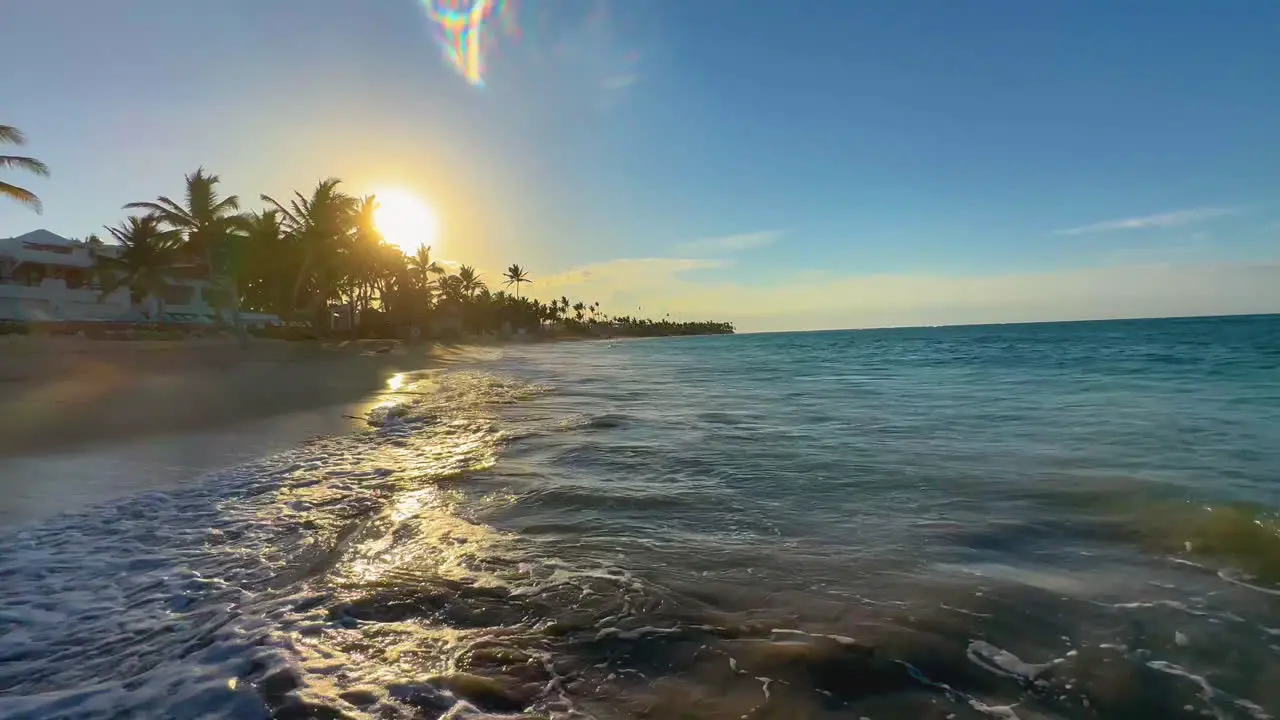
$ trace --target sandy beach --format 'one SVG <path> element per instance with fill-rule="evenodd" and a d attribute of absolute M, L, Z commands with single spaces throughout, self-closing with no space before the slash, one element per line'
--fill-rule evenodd
<path fill-rule="evenodd" d="M 245 350 L 226 340 L 160 341 L 103 341 L 72 338 L 0 337 L 0 457 L 50 454 L 153 436 L 218 430 L 278 416 L 357 402 L 380 389 L 393 373 L 427 367 L 457 355 L 460 351 L 385 342 L 319 344 L 256 340 Z"/>
<path fill-rule="evenodd" d="M 231 467 L 292 448 L 312 437 L 350 431 L 364 425 L 357 419 L 395 373 L 435 367 L 475 356 L 464 346 L 405 345 L 383 341 L 320 344 L 256 340 L 246 350 L 227 340 L 155 341 L 113 341 L 9 336 L 0 338 L 0 528 L 24 524 L 138 493 L 171 489 L 200 479 L 206 472 Z"/>

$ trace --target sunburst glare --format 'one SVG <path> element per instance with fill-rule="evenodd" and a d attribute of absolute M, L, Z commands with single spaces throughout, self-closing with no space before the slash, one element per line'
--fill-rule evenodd
<path fill-rule="evenodd" d="M 438 217 L 431 207 L 413 194 L 400 190 L 377 191 L 376 196 L 378 203 L 375 219 L 378 229 L 386 241 L 410 253 L 422 245 L 431 246 L 436 242 L 439 231 Z"/>

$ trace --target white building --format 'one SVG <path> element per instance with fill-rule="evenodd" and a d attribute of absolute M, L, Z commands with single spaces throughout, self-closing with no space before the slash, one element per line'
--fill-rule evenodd
<path fill-rule="evenodd" d="M 132 322 L 161 321 L 157 314 L 160 303 L 154 298 L 139 298 L 135 303 L 128 288 L 122 288 L 104 296 L 93 270 L 98 255 L 114 255 L 120 246 L 107 244 L 94 246 L 68 239 L 42 229 L 19 236 L 0 240 L 0 321 L 49 322 L 120 321 Z M 206 299 L 210 284 L 207 280 L 175 279 L 166 289 L 163 305 L 164 319 L 205 323 L 212 323 L 216 313 Z"/>

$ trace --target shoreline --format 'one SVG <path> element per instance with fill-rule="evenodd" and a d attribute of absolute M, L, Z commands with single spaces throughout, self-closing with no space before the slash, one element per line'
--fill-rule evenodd
<path fill-rule="evenodd" d="M 243 424 L 291 414 L 359 403 L 384 387 L 391 375 L 467 360 L 474 346 L 410 345 L 388 341 L 358 341 L 330 344 L 256 340 L 245 350 L 231 340 L 183 341 L 108 341 L 71 338 L 0 338 L 0 459 L 53 455 L 112 444 L 179 434 L 225 430 Z"/>
<path fill-rule="evenodd" d="M 314 438 L 358 431 L 365 424 L 350 418 L 368 408 L 368 402 L 356 402 L 235 421 L 231 424 L 179 430 L 160 434 L 120 437 L 101 442 L 58 447 L 42 453 L 0 457 L 0 532 L 131 496 L 156 491 L 165 492 L 202 482 L 206 476 L 294 448 Z"/>

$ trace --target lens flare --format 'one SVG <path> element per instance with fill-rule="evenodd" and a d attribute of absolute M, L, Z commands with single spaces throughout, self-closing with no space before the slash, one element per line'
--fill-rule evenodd
<path fill-rule="evenodd" d="M 492 25 L 495 20 L 499 21 L 509 34 L 514 34 L 513 12 L 509 0 L 421 0 L 430 19 L 439 31 L 439 40 L 451 64 L 467 82 L 475 86 L 482 86 L 484 82 L 486 57 L 494 29 Z"/>

